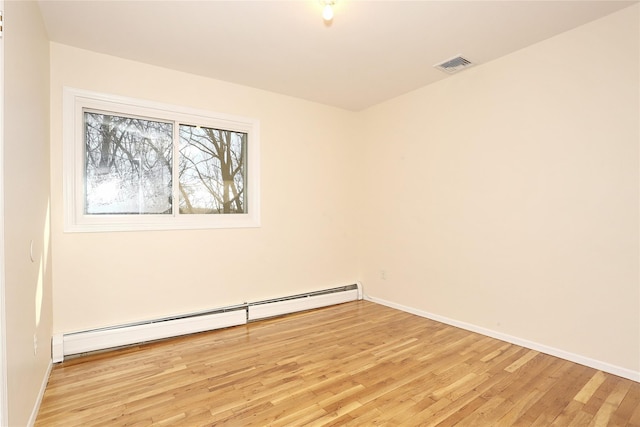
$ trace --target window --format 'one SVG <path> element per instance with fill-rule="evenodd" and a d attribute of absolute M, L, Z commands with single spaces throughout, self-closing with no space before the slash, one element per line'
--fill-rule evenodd
<path fill-rule="evenodd" d="M 258 122 L 251 119 L 227 116 L 208 112 L 65 88 L 63 105 L 65 231 L 115 231 L 203 228 L 259 227 L 259 155 Z"/>

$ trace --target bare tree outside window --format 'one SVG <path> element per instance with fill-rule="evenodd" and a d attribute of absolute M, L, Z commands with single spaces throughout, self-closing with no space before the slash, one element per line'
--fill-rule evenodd
<path fill-rule="evenodd" d="M 85 214 L 170 214 L 172 210 L 172 168 L 173 124 L 145 119 L 90 112 L 84 112 L 85 133 Z"/>
<path fill-rule="evenodd" d="M 65 87 L 63 91 L 63 167 L 64 232 L 139 231 L 260 227 L 260 122 L 255 119 L 100 93 Z"/>
<path fill-rule="evenodd" d="M 246 175 L 246 163 L 247 133 L 196 126 L 186 125 L 180 125 L 179 172 L 179 214 L 230 214 L 245 213 L 247 208 L 245 187 Z"/>

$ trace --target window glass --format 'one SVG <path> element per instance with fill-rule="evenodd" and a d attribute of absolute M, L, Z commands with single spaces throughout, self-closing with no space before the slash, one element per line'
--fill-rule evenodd
<path fill-rule="evenodd" d="M 173 124 L 145 119 L 90 112 L 84 112 L 85 130 L 85 214 L 171 214 L 172 206 L 172 150 Z"/>
<path fill-rule="evenodd" d="M 180 214 L 231 214 L 244 213 L 246 209 L 246 193 L 245 189 L 246 173 L 246 166 L 247 134 L 239 132 L 189 125 L 180 125 L 179 176 Z"/>
<path fill-rule="evenodd" d="M 64 232 L 102 232 L 260 227 L 260 144 L 258 120 L 185 107 L 64 87 L 63 93 L 63 172 Z"/>

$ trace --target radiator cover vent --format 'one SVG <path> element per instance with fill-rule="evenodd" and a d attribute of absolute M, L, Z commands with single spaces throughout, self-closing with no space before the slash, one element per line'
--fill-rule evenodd
<path fill-rule="evenodd" d="M 52 358 L 54 363 L 62 362 L 65 356 L 86 353 L 183 335 L 245 324 L 251 321 L 362 299 L 363 295 L 361 285 L 358 283 L 349 285 L 272 299 L 247 303 L 198 312 L 126 324 L 55 335 L 52 341 Z"/>

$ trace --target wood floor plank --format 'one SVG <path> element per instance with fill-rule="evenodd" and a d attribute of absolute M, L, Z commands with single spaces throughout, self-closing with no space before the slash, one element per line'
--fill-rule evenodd
<path fill-rule="evenodd" d="M 581 389 L 591 376 L 590 374 L 591 370 L 585 367 L 580 366 L 568 370 L 562 375 L 563 381 L 554 381 L 553 387 L 548 388 L 540 399 L 525 412 L 518 422 L 527 425 L 543 424 L 550 425 L 553 421 L 572 400 L 576 393 Z"/>
<path fill-rule="evenodd" d="M 526 354 L 504 369 L 509 373 L 513 373 L 539 354 L 539 352 L 533 350 L 529 350 Z"/>
<path fill-rule="evenodd" d="M 585 404 L 588 402 L 595 392 L 605 380 L 606 378 L 605 374 L 599 371 L 597 371 L 573 399 L 579 402 Z"/>
<path fill-rule="evenodd" d="M 638 410 L 640 407 L 640 389 L 634 387 L 630 385 L 629 389 L 619 406 L 617 411 L 612 415 L 612 424 L 619 426 L 633 425 L 631 418 L 633 415 L 634 410 Z"/>
<path fill-rule="evenodd" d="M 358 301 L 225 329 L 73 358 L 53 368 L 36 422 L 36 427 L 113 426 L 365 426 L 369 425 L 480 426 L 542 425 L 571 426 L 640 426 L 640 384 L 534 351 L 366 301 Z"/>
<path fill-rule="evenodd" d="M 590 425 L 596 427 L 604 427 L 612 424 L 611 419 L 630 388 L 630 384 L 622 381 L 617 381 L 611 392 L 607 397 L 596 413 Z"/>

